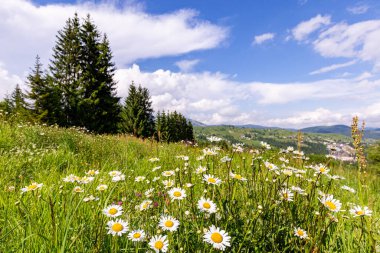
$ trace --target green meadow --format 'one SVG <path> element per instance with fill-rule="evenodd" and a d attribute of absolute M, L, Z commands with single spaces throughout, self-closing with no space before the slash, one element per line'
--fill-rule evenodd
<path fill-rule="evenodd" d="M 379 198 L 380 194 L 379 176 L 369 173 L 358 173 L 356 166 L 337 162 L 327 158 L 321 163 L 316 163 L 305 154 L 298 152 L 296 143 L 286 151 L 272 146 L 264 146 L 253 150 L 237 145 L 221 150 L 216 140 L 203 148 L 186 144 L 164 144 L 123 135 L 92 135 L 80 129 L 69 129 L 2 121 L 0 122 L 0 252 L 235 252 L 380 252 Z"/>

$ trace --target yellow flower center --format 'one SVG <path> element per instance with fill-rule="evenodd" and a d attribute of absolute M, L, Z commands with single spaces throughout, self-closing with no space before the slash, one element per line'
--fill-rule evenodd
<path fill-rule="evenodd" d="M 148 208 L 149 204 L 148 202 L 147 202 L 143 204 L 143 209 L 144 209 Z"/>
<path fill-rule="evenodd" d="M 289 197 L 287 192 L 285 192 L 284 194 L 283 192 L 283 197 L 284 199 L 288 199 Z"/>
<path fill-rule="evenodd" d="M 298 230 L 297 233 L 299 236 L 303 236 L 304 234 L 305 233 L 301 230 Z"/>
<path fill-rule="evenodd" d="M 173 221 L 169 220 L 167 221 L 163 224 L 167 227 L 173 227 L 174 224 Z"/>
<path fill-rule="evenodd" d="M 323 167 L 320 167 L 319 171 L 322 173 L 326 171 L 327 170 Z"/>
<path fill-rule="evenodd" d="M 123 225 L 119 223 L 114 223 L 116 224 L 112 225 L 112 230 L 116 232 L 118 232 L 122 231 L 124 227 L 123 226 Z"/>
<path fill-rule="evenodd" d="M 238 174 L 236 174 L 235 177 L 235 179 L 241 180 L 242 178 L 242 176 Z"/>
<path fill-rule="evenodd" d="M 82 189 L 78 187 L 73 190 L 76 192 L 81 192 L 82 190 Z"/>
<path fill-rule="evenodd" d="M 212 206 L 208 203 L 206 201 L 203 205 L 203 207 L 206 209 L 208 209 Z"/>
<path fill-rule="evenodd" d="M 135 233 L 133 234 L 133 238 L 137 239 L 141 237 L 141 234 L 137 232 L 138 233 Z"/>
<path fill-rule="evenodd" d="M 28 190 L 35 190 L 38 186 L 35 184 L 30 185 L 28 186 Z"/>
<path fill-rule="evenodd" d="M 182 195 L 182 193 L 178 191 L 176 191 L 172 194 L 176 197 L 181 197 Z"/>
<path fill-rule="evenodd" d="M 214 178 L 208 178 L 208 182 L 211 183 L 216 183 L 216 179 Z"/>
<path fill-rule="evenodd" d="M 115 208 L 111 208 L 109 211 L 109 214 L 114 215 L 119 211 Z"/>
<path fill-rule="evenodd" d="M 154 247 L 157 249 L 162 249 L 164 245 L 162 241 L 157 241 L 156 243 L 155 241 Z"/>
<path fill-rule="evenodd" d="M 214 233 L 212 233 L 211 238 L 212 241 L 216 243 L 221 243 L 223 240 L 223 238 L 221 234 L 216 232 Z"/>
<path fill-rule="evenodd" d="M 95 171 L 93 170 L 89 170 L 88 173 L 90 175 L 95 175 Z"/>
<path fill-rule="evenodd" d="M 337 207 L 334 203 L 330 201 L 326 201 L 325 204 L 330 210 L 336 210 L 337 208 Z"/>
<path fill-rule="evenodd" d="M 362 216 L 360 215 L 364 215 L 364 211 L 360 210 L 355 212 L 356 214 Z"/>

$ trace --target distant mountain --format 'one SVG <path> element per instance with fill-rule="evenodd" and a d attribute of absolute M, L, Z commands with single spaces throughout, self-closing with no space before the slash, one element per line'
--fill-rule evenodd
<path fill-rule="evenodd" d="M 207 125 L 203 123 L 192 119 L 188 119 L 192 124 L 194 126 L 206 127 Z"/>
<path fill-rule="evenodd" d="M 300 129 L 302 132 L 307 133 L 321 133 L 328 134 L 326 133 L 335 134 L 341 134 L 347 136 L 351 136 L 351 127 L 344 125 L 334 125 L 332 126 L 319 126 L 311 127 Z M 364 133 L 364 138 L 379 139 L 380 139 L 380 128 L 367 128 Z"/>

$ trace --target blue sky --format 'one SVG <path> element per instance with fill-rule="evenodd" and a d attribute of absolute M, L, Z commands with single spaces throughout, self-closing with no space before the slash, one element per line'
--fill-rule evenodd
<path fill-rule="evenodd" d="M 197 1 L 183 0 L 109 1 L 5 0 L 0 7 L 0 33 L 5 34 L 0 40 L 0 97 L 10 92 L 18 82 L 25 87 L 25 77 L 33 64 L 36 53 L 41 55 L 44 65 L 48 65 L 57 30 L 63 27 L 65 20 L 77 12 L 82 18 L 89 12 L 100 30 L 108 34 L 117 66 L 118 94 L 124 98 L 127 94 L 128 86 L 132 80 L 150 89 L 155 110 L 177 110 L 189 117 L 210 124 L 258 124 L 297 128 L 314 125 L 349 124 L 353 115 L 358 115 L 370 126 L 380 127 L 380 18 L 380 1 L 342 1 L 335 0 L 311 1 L 303 0 L 285 1 L 273 0 L 251 1 L 223 1 L 219 0 Z"/>

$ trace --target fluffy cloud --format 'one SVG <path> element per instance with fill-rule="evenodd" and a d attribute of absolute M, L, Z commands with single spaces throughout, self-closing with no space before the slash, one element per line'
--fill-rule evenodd
<path fill-rule="evenodd" d="M 274 40 L 272 39 L 276 36 L 275 35 L 274 33 L 266 33 L 264 34 L 258 35 L 254 37 L 254 39 L 253 44 L 257 44 L 258 45 L 263 43 L 267 41 Z"/>
<path fill-rule="evenodd" d="M 179 68 L 181 72 L 187 72 L 192 71 L 195 66 L 196 65 L 198 64 L 200 60 L 199 59 L 195 59 L 193 60 L 182 60 L 175 63 L 178 68 Z"/>
<path fill-rule="evenodd" d="M 329 16 L 323 16 L 319 14 L 319 15 L 316 16 L 310 19 L 311 20 L 304 21 L 299 24 L 294 28 L 292 30 L 292 34 L 295 40 L 300 41 L 305 40 L 309 35 L 310 34 L 316 31 L 322 27 L 323 26 L 329 25 L 331 22 L 331 17 Z"/>
<path fill-rule="evenodd" d="M 311 72 L 308 74 L 313 75 L 320 74 L 336 70 L 337 69 L 344 68 L 353 65 L 358 61 L 354 60 L 353 60 L 348 62 L 340 64 L 335 64 L 321 68 L 317 70 Z"/>
<path fill-rule="evenodd" d="M 86 3 L 73 5 L 69 4 L 53 4 L 38 6 L 27 0 L 3 0 L 0 6 L 0 33 L 4 35 L 1 39 L 0 58 L 7 66 L 9 71 L 19 74 L 20 68 L 24 71 L 33 65 L 35 55 L 39 54 L 45 64 L 51 53 L 51 49 L 54 45 L 56 32 L 63 27 L 66 20 L 77 12 L 81 18 L 90 13 L 100 30 L 108 34 L 117 64 L 121 66 L 141 59 L 184 54 L 196 50 L 203 50 L 216 47 L 227 38 L 228 32 L 226 28 L 215 25 L 205 20 L 198 19 L 196 11 L 187 9 L 165 14 L 150 14 L 141 9 L 134 6 L 127 6 L 121 9 L 114 6 L 106 1 L 102 4 L 94 4 Z M 182 36 L 173 36 L 178 33 Z"/>
<path fill-rule="evenodd" d="M 320 122 L 320 124 L 333 122 L 339 124 L 341 119 L 351 118 L 344 116 L 340 117 L 339 115 L 348 115 L 347 110 L 356 110 L 363 115 L 368 108 L 360 105 L 368 105 L 377 101 L 380 96 L 380 80 L 369 80 L 365 77 L 372 77 L 365 74 L 349 79 L 329 79 L 312 82 L 296 83 L 273 83 L 251 82 L 244 83 L 235 81 L 230 76 L 220 73 L 179 73 L 161 69 L 153 72 L 143 72 L 137 64 L 132 67 L 118 70 L 116 76 L 118 83 L 118 94 L 124 97 L 127 96 L 129 84 L 134 80 L 136 84 L 141 84 L 150 90 L 155 111 L 162 110 L 176 110 L 193 119 L 209 124 L 245 124 L 250 123 L 283 126 L 287 126 L 291 124 L 303 126 L 309 124 Z M 323 119 L 317 115 L 323 115 L 323 111 L 319 110 L 310 116 L 311 120 L 307 121 L 307 111 L 293 116 L 289 110 L 278 111 L 274 109 L 277 105 L 280 109 L 282 104 L 295 108 L 294 112 L 301 111 L 305 102 L 317 104 L 317 108 L 332 103 L 342 104 L 342 106 L 335 106 L 336 110 L 333 117 L 324 115 L 328 119 Z M 347 107 L 346 100 L 350 100 L 350 108 Z M 280 117 L 274 116 L 276 114 L 282 115 Z M 376 114 L 373 118 L 380 117 Z M 295 119 L 302 117 L 299 121 Z M 259 107 L 261 112 L 257 111 Z M 371 115 L 365 114 L 366 117 Z"/>
<path fill-rule="evenodd" d="M 21 87 L 23 83 L 20 77 L 19 76 L 10 74 L 5 68 L 3 64 L 1 62 L 0 65 L 0 97 L 2 98 L 6 96 L 4 95 L 9 95 L 12 93 L 18 83 Z"/>

